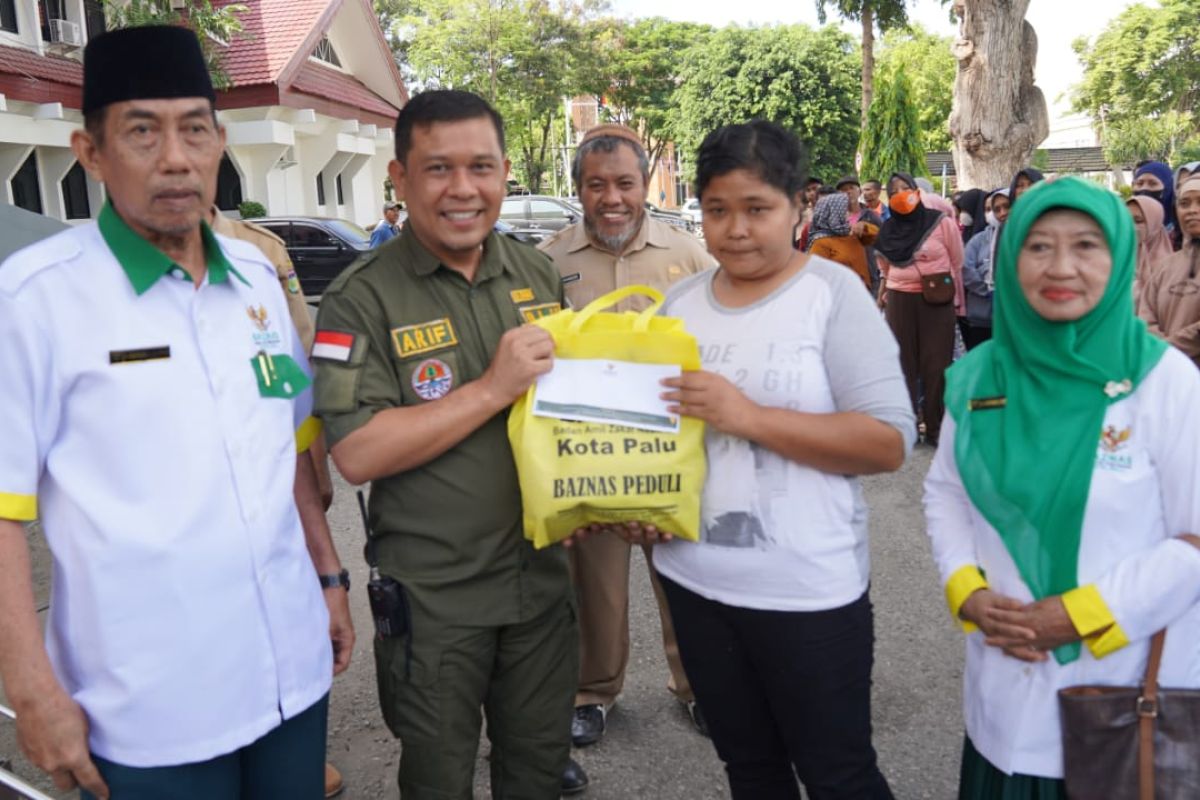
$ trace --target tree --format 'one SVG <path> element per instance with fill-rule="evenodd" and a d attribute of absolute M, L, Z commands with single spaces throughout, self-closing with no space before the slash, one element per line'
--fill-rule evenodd
<path fill-rule="evenodd" d="M 604 98 L 604 113 L 608 121 L 625 124 L 639 132 L 650 161 L 652 175 L 664 150 L 675 134 L 672 128 L 672 98 L 682 79 L 683 55 L 688 46 L 702 46 L 714 30 L 709 26 L 686 22 L 675 22 L 660 18 L 647 18 L 628 23 L 620 20 L 604 19 L 594 26 L 593 38 L 598 44 L 597 74 L 591 80 L 596 94 Z"/>
<path fill-rule="evenodd" d="M 176 10 L 172 4 L 147 0 L 104 0 L 104 12 L 108 28 L 115 29 L 152 25 L 183 25 L 196 32 L 214 87 L 219 90 L 230 88 L 230 80 L 221 67 L 225 48 L 234 37 L 242 35 L 243 27 L 239 16 L 249 10 L 246 5 L 232 2 L 215 9 L 210 0 L 188 0 L 182 10 Z"/>
<path fill-rule="evenodd" d="M 1193 151 L 1200 142 L 1194 126 L 1186 116 L 1176 111 L 1170 111 L 1158 116 L 1123 118 L 1106 126 L 1103 138 L 1103 147 L 1106 160 L 1111 165 L 1129 166 L 1146 159 L 1175 163 L 1188 160 L 1186 153 Z"/>
<path fill-rule="evenodd" d="M 580 91 L 585 64 L 595 55 L 583 25 L 596 6 L 568 1 L 555 8 L 546 0 L 420 0 L 416 13 L 403 22 L 412 32 L 407 54 L 414 76 L 427 88 L 456 88 L 472 91 L 486 98 L 504 117 L 509 147 L 517 175 L 533 192 L 540 192 L 547 172 L 553 168 L 553 153 L 562 124 L 562 99 Z"/>
<path fill-rule="evenodd" d="M 1007 185 L 1015 173 L 1022 168 L 1049 132 L 1049 115 L 1044 97 L 1034 80 L 1038 36 L 1025 18 L 1030 0 L 953 0 L 953 8 L 960 21 L 960 36 L 953 46 L 958 65 L 950 127 L 954 142 L 953 153 L 960 188 L 985 188 Z"/>
<path fill-rule="evenodd" d="M 865 130 L 868 114 L 874 95 L 875 62 L 874 51 L 875 27 L 884 32 L 907 24 L 907 14 L 904 0 L 816 0 L 819 20 L 824 25 L 827 19 L 826 4 L 832 5 L 837 13 L 845 19 L 860 22 L 862 30 L 861 43 L 862 60 L 861 75 L 861 127 Z"/>
<path fill-rule="evenodd" d="M 807 144 L 814 170 L 827 176 L 851 170 L 859 132 L 858 110 L 854 99 L 860 75 L 853 40 L 833 27 L 816 30 L 800 25 L 757 28 L 728 27 L 713 34 L 705 43 L 688 49 L 684 56 L 684 80 L 675 94 L 674 127 L 678 151 L 691 156 L 707 133 L 720 126 L 760 118 L 772 120 L 796 132 Z"/>
<path fill-rule="evenodd" d="M 921 144 L 922 133 L 913 90 L 904 65 L 900 64 L 880 74 L 877 93 L 870 110 L 868 122 L 862 141 L 862 175 L 885 182 L 895 172 L 904 172 L 922 176 L 928 175 L 925 159 L 925 149 Z"/>
<path fill-rule="evenodd" d="M 902 64 L 912 85 L 911 99 L 917 111 L 921 145 L 926 152 L 948 151 L 953 143 L 948 129 L 953 100 L 953 92 L 958 63 L 951 51 L 953 43 L 952 37 L 935 35 L 917 23 L 909 27 L 893 30 L 884 34 L 877 64 L 881 72 L 893 71 Z"/>

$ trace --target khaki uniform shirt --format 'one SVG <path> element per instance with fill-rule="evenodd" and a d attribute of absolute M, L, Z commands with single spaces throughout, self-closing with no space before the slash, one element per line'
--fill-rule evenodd
<path fill-rule="evenodd" d="M 344 271 L 322 296 L 313 359 L 315 371 L 314 407 L 323 420 L 331 447 L 385 409 L 434 402 L 463 384 L 479 379 L 488 367 L 503 332 L 562 307 L 561 279 L 546 258 L 529 247 L 493 233 L 485 242 L 483 259 L 473 284 L 439 262 L 406 227 L 401 234 Z M 522 506 L 504 411 L 491 419 L 442 455 L 418 467 L 372 482 L 369 514 L 381 571 L 402 583 L 417 612 L 448 624 L 502 625 L 531 620 L 571 594 L 563 548 L 535 551 L 523 535 Z"/>
<path fill-rule="evenodd" d="M 620 256 L 595 246 L 588 237 L 582 221 L 570 226 L 539 244 L 538 248 L 551 257 L 564 279 L 578 274 L 579 278 L 563 285 L 571 308 L 581 309 L 595 299 L 618 288 L 634 284 L 647 285 L 663 291 L 683 277 L 712 268 L 716 264 L 699 239 L 668 224 L 646 216 L 639 232 Z M 641 311 L 651 303 L 646 297 L 632 297 L 613 306 L 614 311 Z"/>
<path fill-rule="evenodd" d="M 218 211 L 214 216 L 212 230 L 221 235 L 249 242 L 262 251 L 274 266 L 287 300 L 289 314 L 299 334 L 306 352 L 310 351 L 313 343 L 314 328 L 307 304 L 283 240 L 273 233 L 255 224 L 226 217 Z"/>

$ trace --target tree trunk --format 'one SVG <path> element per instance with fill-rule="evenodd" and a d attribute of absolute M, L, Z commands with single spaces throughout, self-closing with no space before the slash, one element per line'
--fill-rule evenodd
<path fill-rule="evenodd" d="M 865 7 L 861 13 L 862 33 L 862 87 L 861 110 L 861 123 L 860 132 L 865 134 L 869 110 L 874 96 L 874 85 L 875 59 L 873 50 L 874 40 L 874 13 L 870 7 Z"/>
<path fill-rule="evenodd" d="M 954 9 L 960 21 L 960 35 L 953 48 L 959 62 L 950 125 L 953 141 L 953 155 L 960 189 L 1007 187 L 1016 172 L 1027 166 L 1034 152 L 1049 133 L 1048 111 L 1043 93 L 1034 83 L 1038 36 L 1024 18 L 1031 0 L 954 0 Z"/>

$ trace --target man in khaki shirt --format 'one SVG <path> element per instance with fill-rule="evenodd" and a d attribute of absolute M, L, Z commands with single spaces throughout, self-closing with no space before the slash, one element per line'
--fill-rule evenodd
<path fill-rule="evenodd" d="M 215 233 L 248 242 L 258 247 L 273 265 L 286 298 L 289 314 L 307 353 L 311 351 L 314 337 L 314 323 L 283 240 L 269 230 L 249 222 L 228 218 L 213 205 L 210 214 L 210 227 Z M 299 507 L 302 525 L 324 524 L 324 512 L 331 506 L 333 493 L 324 438 L 321 434 L 309 448 L 315 469 L 318 487 L 324 510 Z M 344 784 L 341 774 L 331 763 L 325 763 L 325 797 L 334 797 L 342 792 Z"/>
<path fill-rule="evenodd" d="M 680 279 L 716 265 L 697 238 L 646 215 L 645 200 L 649 176 L 648 158 L 637 134 L 623 125 L 602 125 L 587 132 L 577 149 L 572 174 L 584 211 L 584 218 L 537 246 L 553 259 L 565 282 L 565 293 L 572 307 L 579 309 L 606 293 L 631 284 L 647 285 L 663 291 Z M 570 549 L 570 562 L 580 606 L 580 675 L 571 734 L 576 747 L 591 744 L 603 737 L 606 715 L 621 691 L 629 654 L 628 607 L 630 545 L 618 536 L 605 534 L 585 538 Z M 667 687 L 686 705 L 697 727 L 704 731 L 679 655 L 665 598 L 652 568 L 650 572 L 661 619 L 665 651 L 671 675 Z M 618 303 L 613 310 L 642 310 L 650 304 L 649 298 L 633 297 Z M 649 564 L 651 548 L 643 548 Z"/>

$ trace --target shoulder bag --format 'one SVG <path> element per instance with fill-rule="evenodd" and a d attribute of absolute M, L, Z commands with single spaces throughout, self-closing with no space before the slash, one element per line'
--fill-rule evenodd
<path fill-rule="evenodd" d="M 1069 800 L 1179 800 L 1200 797 L 1200 690 L 1162 688 L 1157 682 L 1166 636 L 1165 629 L 1152 636 L 1150 653 L 1142 687 L 1086 685 L 1063 688 L 1058 693 L 1061 721 L 1066 792 Z"/>

